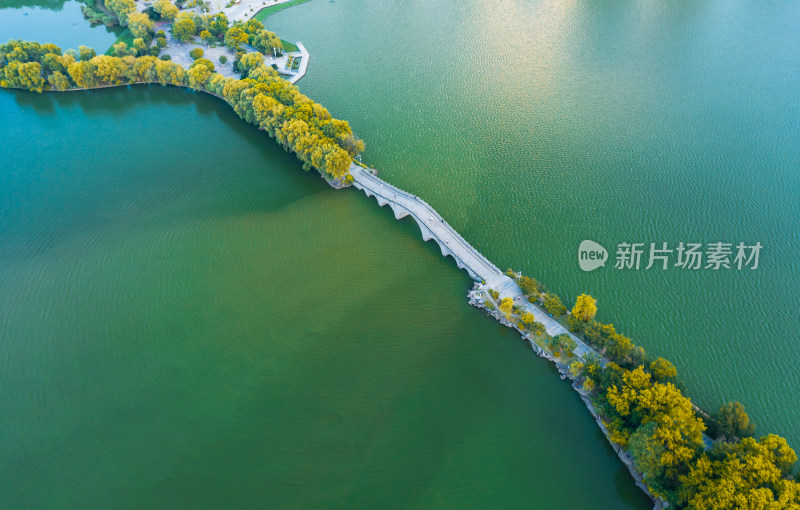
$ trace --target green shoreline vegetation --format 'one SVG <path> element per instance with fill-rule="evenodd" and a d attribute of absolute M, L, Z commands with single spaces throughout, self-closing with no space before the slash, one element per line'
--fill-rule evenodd
<path fill-rule="evenodd" d="M 283 147 L 294 152 L 302 162 L 305 170 L 315 168 L 323 175 L 335 180 L 345 179 L 354 157 L 364 149 L 364 143 L 355 137 L 347 122 L 333 118 L 325 108 L 300 93 L 297 88 L 279 77 L 275 70 L 260 64 L 244 69 L 244 79 L 227 78 L 215 72 L 213 62 L 200 58 L 187 70 L 177 64 L 148 55 L 137 57 L 129 55 L 121 58 L 107 55 L 96 55 L 93 49 L 81 47 L 78 53 L 72 49 L 65 52 L 55 45 L 32 42 L 11 41 L 0 46 L 0 85 L 4 88 L 19 88 L 35 92 L 86 89 L 132 84 L 158 84 L 179 86 L 210 93 L 224 99 L 241 118 L 265 131 Z M 257 57 L 246 60 L 260 61 L 256 53 Z"/>
<path fill-rule="evenodd" d="M 692 404 L 673 364 L 661 357 L 653 359 L 630 339 L 618 333 L 612 324 L 603 324 L 595 320 L 597 301 L 585 293 L 578 297 L 565 321 L 563 317 L 567 310 L 559 298 L 536 280 L 509 270 L 506 274 L 514 278 L 532 303 L 536 303 L 562 322 L 573 333 L 579 336 L 600 355 L 572 362 L 569 372 L 591 397 L 591 402 L 609 433 L 609 439 L 629 452 L 651 493 L 669 502 L 673 507 L 705 510 L 748 509 L 800 510 L 800 485 L 791 474 L 798 457 L 783 437 L 769 434 L 754 440 L 755 428 L 740 402 L 724 403 L 715 414 L 709 415 Z M 551 339 L 529 312 L 520 316 L 514 322 L 523 331 L 530 331 L 537 345 L 545 346 L 557 357 L 568 363 L 575 342 L 562 334 Z M 509 298 L 496 306 L 511 321 L 511 314 L 517 311 Z M 710 446 L 703 440 L 706 430 L 715 440 Z M 500 295 L 492 290 L 491 297 L 497 299 Z"/>
<path fill-rule="evenodd" d="M 293 6 L 308 2 L 309 0 L 292 0 L 294 1 L 286 2 L 281 4 L 264 7 L 255 14 L 252 19 L 254 19 L 258 21 L 262 21 L 272 14 L 276 13 Z"/>

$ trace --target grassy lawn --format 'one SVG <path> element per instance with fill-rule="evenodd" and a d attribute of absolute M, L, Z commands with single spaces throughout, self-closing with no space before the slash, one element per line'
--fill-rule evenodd
<path fill-rule="evenodd" d="M 310 0 L 294 0 L 283 4 L 269 6 L 262 9 L 253 16 L 253 18 L 259 21 L 263 22 L 265 18 L 275 13 L 295 5 L 298 5 L 306 2 Z"/>
<path fill-rule="evenodd" d="M 113 56 L 113 44 L 116 44 L 120 42 L 125 42 L 128 47 L 132 47 L 134 38 L 132 32 L 127 27 L 118 37 L 114 42 L 111 47 L 106 50 L 105 55 Z"/>
<path fill-rule="evenodd" d="M 294 52 L 299 51 L 299 49 L 295 44 L 285 40 L 281 39 L 285 51 L 291 53 L 289 52 Z"/>

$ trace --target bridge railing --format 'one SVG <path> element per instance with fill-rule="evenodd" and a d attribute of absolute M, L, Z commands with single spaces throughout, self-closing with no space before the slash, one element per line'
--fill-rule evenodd
<path fill-rule="evenodd" d="M 403 190 L 379 178 L 367 170 L 361 169 L 360 173 L 369 179 L 380 184 L 394 193 L 402 196 L 409 200 L 416 202 L 422 205 L 435 217 L 443 224 L 444 224 L 454 237 L 469 248 L 477 258 L 498 274 L 502 274 L 499 268 L 489 261 L 481 252 L 476 249 L 457 232 L 435 209 L 422 199 Z M 388 200 L 388 197 L 383 197 Z"/>

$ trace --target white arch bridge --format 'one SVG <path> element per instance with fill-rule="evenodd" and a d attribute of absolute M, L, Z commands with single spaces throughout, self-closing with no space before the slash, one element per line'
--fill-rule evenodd
<path fill-rule="evenodd" d="M 439 246 L 444 257 L 451 256 L 459 268 L 466 270 L 470 277 L 477 282 L 484 281 L 488 287 L 498 291 L 502 295 L 515 295 L 520 291 L 514 281 L 503 273 L 493 264 L 458 234 L 433 208 L 420 198 L 404 191 L 382 180 L 366 169 L 353 163 L 349 170 L 354 179 L 353 186 L 362 191 L 369 197 L 375 197 L 381 207 L 389 204 L 397 220 L 410 215 L 418 224 L 424 241 L 434 240 Z"/>

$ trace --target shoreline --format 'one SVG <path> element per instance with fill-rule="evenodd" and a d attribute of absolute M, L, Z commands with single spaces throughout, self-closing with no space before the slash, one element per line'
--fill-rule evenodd
<path fill-rule="evenodd" d="M 136 86 L 149 86 L 158 85 L 162 87 L 172 87 L 189 91 L 204 93 L 222 101 L 229 107 L 233 109 L 232 105 L 222 97 L 212 92 L 205 90 L 193 88 L 187 85 L 179 85 L 156 82 L 133 82 L 131 83 L 111 84 L 101 85 L 89 88 L 81 88 L 77 87 L 62 90 L 52 89 L 45 90 L 41 93 L 48 93 L 77 92 L 81 91 L 90 92 L 96 90 Z M 351 186 L 351 184 L 346 182 L 346 178 L 338 179 L 333 179 L 322 173 L 319 169 L 314 168 L 320 177 L 333 189 L 343 189 Z M 37 93 L 21 87 L 0 87 L 0 89 L 21 91 L 28 93 Z"/>
<path fill-rule="evenodd" d="M 503 325 L 518 332 L 523 340 L 528 343 L 536 355 L 549 361 L 553 364 L 559 373 L 562 380 L 571 380 L 570 385 L 580 398 L 592 416 L 608 442 L 620 460 L 627 469 L 634 480 L 636 486 L 644 492 L 653 502 L 653 510 L 662 510 L 670 507 L 667 502 L 651 493 L 644 481 L 643 474 L 635 467 L 633 459 L 630 453 L 612 441 L 608 431 L 588 394 L 578 385 L 576 377 L 572 375 L 567 365 L 534 342 L 529 333 L 522 331 L 502 315 L 497 308 L 491 309 L 485 306 L 485 301 L 479 298 L 479 293 L 485 292 L 484 287 L 481 283 L 476 282 L 473 287 L 467 294 L 469 304 L 483 311 Z"/>

